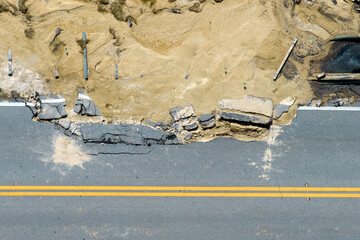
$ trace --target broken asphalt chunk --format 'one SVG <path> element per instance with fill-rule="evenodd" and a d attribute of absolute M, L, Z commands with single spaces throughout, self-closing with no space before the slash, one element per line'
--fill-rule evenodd
<path fill-rule="evenodd" d="M 212 114 L 205 114 L 201 115 L 198 119 L 198 120 L 200 123 L 203 129 L 206 129 L 214 127 L 216 123 L 215 116 Z"/>
<path fill-rule="evenodd" d="M 66 111 L 65 110 L 65 99 L 60 95 L 42 95 L 44 96 L 39 96 L 38 101 L 38 105 L 40 108 L 40 112 L 38 116 L 39 120 L 54 120 L 66 117 L 67 115 Z"/>
<path fill-rule="evenodd" d="M 74 112 L 75 112 L 82 115 L 93 116 L 100 116 L 102 115 L 100 111 L 95 104 L 86 93 L 85 90 L 79 89 L 78 90 L 78 97 L 74 108 Z"/>
<path fill-rule="evenodd" d="M 253 116 L 254 115 L 236 113 L 228 112 L 221 112 L 220 114 L 220 118 L 225 120 L 232 121 L 240 123 L 245 123 L 259 125 L 271 125 L 272 121 L 271 118 L 267 117 Z"/>
<path fill-rule="evenodd" d="M 82 138 L 85 142 L 98 143 L 112 143 L 110 144 L 122 143 L 132 145 L 164 144 L 178 144 L 176 137 L 173 133 L 167 132 L 163 132 L 160 130 L 155 130 L 147 126 L 137 125 L 124 124 L 116 125 L 106 125 L 86 123 L 80 123 L 80 129 Z"/>

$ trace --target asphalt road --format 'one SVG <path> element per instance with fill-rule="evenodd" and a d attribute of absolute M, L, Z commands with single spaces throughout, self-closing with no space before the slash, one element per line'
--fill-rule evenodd
<path fill-rule="evenodd" d="M 359 239 L 360 207 L 359 190 L 350 190 L 360 186 L 359 143 L 359 124 L 360 110 L 344 111 L 340 110 L 318 111 L 300 110 L 291 125 L 272 129 L 271 138 L 261 142 L 240 142 L 233 139 L 217 139 L 208 143 L 196 143 L 180 146 L 166 146 L 134 147 L 118 145 L 108 146 L 96 146 L 73 141 L 62 153 L 76 149 L 80 153 L 70 163 L 82 160 L 82 164 L 71 166 L 62 162 L 67 161 L 56 155 L 59 150 L 57 139 L 64 140 L 61 132 L 55 129 L 53 124 L 33 122 L 29 110 L 24 107 L 0 107 L 0 196 L 0 225 L 0 239 Z M 76 189 L 77 186 L 129 186 L 127 190 L 111 189 L 104 187 L 100 189 Z M 171 186 L 167 189 L 137 189 L 132 186 Z M 180 191 L 172 186 L 199 187 L 193 190 L 184 188 Z M 248 187 L 233 191 L 228 187 Z M 66 189 L 54 190 L 53 186 L 62 186 Z M 33 186 L 32 189 L 20 189 L 24 186 Z M 203 188 L 217 186 L 220 190 Z M 266 194 L 275 194 L 275 197 L 266 197 Z M 147 195 L 159 195 L 159 191 L 163 196 L 143 196 Z M 298 191 L 303 195 L 293 196 Z M 263 187 L 256 190 L 250 187 Z M 112 193 L 116 196 L 103 196 Z M 75 196 L 63 196 L 70 193 Z M 206 197 L 197 197 L 203 193 Z M 226 195 L 235 194 L 235 198 Z M 217 196 L 207 197 L 213 193 Z M 293 186 L 293 190 L 285 189 Z"/>

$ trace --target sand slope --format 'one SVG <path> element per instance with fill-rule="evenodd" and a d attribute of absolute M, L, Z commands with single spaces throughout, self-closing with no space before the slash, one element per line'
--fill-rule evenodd
<path fill-rule="evenodd" d="M 84 87 L 105 116 L 110 119 L 126 122 L 139 122 L 143 119 L 170 122 L 168 109 L 173 107 L 192 104 L 198 114 L 217 110 L 217 101 L 226 98 L 239 98 L 250 94 L 262 97 L 272 98 L 276 104 L 288 96 L 297 97 L 297 103 L 304 102 L 312 97 L 311 89 L 306 79 L 309 71 L 309 60 L 326 53 L 328 47 L 327 41 L 335 35 L 358 35 L 358 14 L 354 11 L 351 3 L 338 0 L 336 6 L 332 0 L 303 1 L 297 6 L 290 0 L 241 0 L 225 0 L 221 3 L 206 1 L 200 5 L 203 11 L 196 13 L 188 10 L 196 1 L 177 1 L 173 4 L 166 1 L 159 1 L 151 7 L 138 1 L 127 1 L 124 8 L 125 16 L 130 15 L 136 19 L 136 24 L 130 29 L 127 23 L 116 20 L 112 14 L 98 12 L 96 3 L 89 1 L 63 0 L 33 0 L 27 2 L 32 17 L 30 21 L 21 13 L 15 16 L 8 12 L 0 12 L 0 63 L 6 65 L 7 49 L 13 49 L 14 62 L 38 74 L 43 81 L 42 92 L 60 93 L 64 95 L 69 109 L 73 107 L 77 96 L 77 88 Z M 272 78 L 294 37 L 298 38 L 299 42 L 280 78 L 275 83 Z M 83 60 L 81 49 L 76 40 L 81 39 L 83 31 L 87 33 L 88 42 L 89 80 L 83 79 Z M 284 114 L 278 123 L 287 123 L 295 113 L 295 107 L 288 114 Z M 35 35 L 32 39 L 25 37 L 24 30 L 32 27 L 35 31 Z M 62 32 L 53 44 L 49 46 L 57 27 L 63 28 Z M 2 76 L 0 86 L 4 91 L 19 90 L 15 87 L 7 87 Z M 54 79 L 53 67 L 58 67 L 61 79 Z M 119 65 L 119 80 L 114 80 L 115 64 Z M 182 14 L 176 14 L 170 11 L 171 6 L 181 10 Z M 114 39 L 108 28 L 114 29 L 118 39 Z M 7 71 L 6 67 L 0 69 L 0 76 L 6 75 Z M 40 91 L 33 87 L 29 87 L 28 91 Z M 165 9 L 155 14 L 157 9 Z"/>

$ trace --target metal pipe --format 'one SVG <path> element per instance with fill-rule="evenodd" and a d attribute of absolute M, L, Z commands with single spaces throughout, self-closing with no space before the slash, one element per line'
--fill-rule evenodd
<path fill-rule="evenodd" d="M 83 34 L 83 42 L 84 50 L 83 48 L 84 56 L 84 76 L 87 81 L 88 79 L 88 71 L 87 56 L 86 41 L 86 35 L 84 31 Z"/>
<path fill-rule="evenodd" d="M 115 69 L 115 79 L 118 79 L 118 64 L 116 64 Z"/>
<path fill-rule="evenodd" d="M 12 76 L 13 75 L 12 66 L 12 51 L 10 50 L 8 50 L 8 76 Z"/>
<path fill-rule="evenodd" d="M 276 81 L 276 79 L 277 79 L 279 75 L 286 63 L 286 62 L 288 59 L 298 40 L 296 37 L 293 42 L 291 47 L 289 49 L 281 64 L 279 68 L 275 74 L 273 78 L 274 81 Z"/>
<path fill-rule="evenodd" d="M 58 79 L 59 78 L 59 74 L 57 68 L 54 68 L 54 74 L 56 79 Z"/>

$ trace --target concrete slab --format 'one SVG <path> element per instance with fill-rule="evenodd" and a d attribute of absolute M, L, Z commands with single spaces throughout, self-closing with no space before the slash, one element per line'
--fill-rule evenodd
<path fill-rule="evenodd" d="M 218 102 L 218 106 L 222 109 L 226 109 L 238 111 L 247 113 L 260 114 L 268 117 L 272 117 L 273 111 L 273 102 L 271 99 L 256 97 L 251 95 L 247 95 L 247 96 L 241 99 L 224 99 Z"/>

